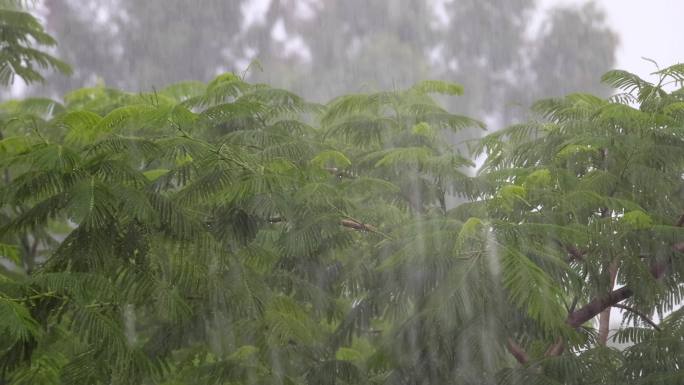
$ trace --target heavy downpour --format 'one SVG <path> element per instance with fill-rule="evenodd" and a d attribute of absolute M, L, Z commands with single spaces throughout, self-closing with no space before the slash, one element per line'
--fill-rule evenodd
<path fill-rule="evenodd" d="M 597 384 L 684 385 L 684 63 L 684 2 L 673 0 L 0 0 L 0 385 L 592 385 Z"/>

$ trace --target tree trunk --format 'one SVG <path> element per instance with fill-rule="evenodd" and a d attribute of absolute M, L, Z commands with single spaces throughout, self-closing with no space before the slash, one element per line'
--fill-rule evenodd
<path fill-rule="evenodd" d="M 599 316 L 599 324 L 598 343 L 604 347 L 607 343 L 608 339 L 610 330 L 610 325 L 611 307 L 608 307 L 602 311 Z M 612 260 L 608 267 L 608 271 L 610 276 L 609 291 L 610 293 L 613 289 L 615 284 L 617 273 L 617 260 Z"/>

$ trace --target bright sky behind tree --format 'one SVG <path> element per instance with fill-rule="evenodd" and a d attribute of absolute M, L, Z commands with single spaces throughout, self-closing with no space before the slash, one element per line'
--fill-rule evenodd
<path fill-rule="evenodd" d="M 641 58 L 644 57 L 655 60 L 662 67 L 684 61 L 684 44 L 679 37 L 684 35 L 684 23 L 682 23 L 682 14 L 684 10 L 684 1 L 676 0 L 597 0 L 597 4 L 606 11 L 607 21 L 618 33 L 620 37 L 620 42 L 617 53 L 617 67 L 629 70 L 645 78 L 656 69 L 653 64 Z M 540 0 L 539 4 L 545 9 L 561 4 L 585 4 L 584 0 Z"/>

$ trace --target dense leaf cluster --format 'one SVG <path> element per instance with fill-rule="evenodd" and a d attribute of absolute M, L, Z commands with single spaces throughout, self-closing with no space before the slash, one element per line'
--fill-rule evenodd
<path fill-rule="evenodd" d="M 0 384 L 519 384 L 682 383 L 684 317 L 677 307 L 681 299 L 684 204 L 684 91 L 665 91 L 682 83 L 684 67 L 677 65 L 658 72 L 658 85 L 622 71 L 609 72 L 603 80 L 625 91 L 607 100 L 582 93 L 536 103 L 537 119 L 493 133 L 472 144 L 472 154 L 461 154 L 445 139 L 449 132 L 483 125 L 479 121 L 448 112 L 435 101 L 434 95 L 461 95 L 460 85 L 428 80 L 401 91 L 344 95 L 325 105 L 312 104 L 287 91 L 249 83 L 230 73 L 206 83 L 178 83 L 152 94 L 130 94 L 103 87 L 80 89 L 65 95 L 62 102 L 33 98 L 2 105 L 0 155 L 3 177 L 0 193 Z M 624 327 L 609 336 L 606 327 L 612 306 L 624 309 Z M 476 175 L 467 172 L 479 155 L 486 160 Z M 607 347 L 609 338 L 630 345 L 622 349 Z M 459 196 L 467 202 L 450 208 L 449 196 Z"/>

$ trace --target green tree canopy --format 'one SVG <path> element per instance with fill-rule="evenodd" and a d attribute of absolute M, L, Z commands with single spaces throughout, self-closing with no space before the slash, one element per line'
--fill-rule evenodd
<path fill-rule="evenodd" d="M 426 80 L 396 91 L 342 95 L 326 105 L 311 103 L 293 93 L 224 73 L 208 83 L 181 82 L 151 93 L 132 94 L 105 87 L 79 89 L 66 94 L 62 101 L 30 99 L 2 104 L 0 162 L 4 175 L 0 192 L 0 380 L 13 384 L 267 384 L 513 384 L 682 383 L 682 311 L 678 309 L 684 266 L 679 261 L 684 245 L 682 93 L 684 66 L 676 65 L 657 72 L 655 84 L 624 71 L 608 71 L 603 81 L 623 92 L 607 99 L 582 93 L 536 103 L 532 120 L 486 136 L 472 146 L 472 154 L 460 153 L 443 138 L 450 132 L 485 126 L 477 120 L 447 111 L 434 96 L 464 98 L 460 84 Z M 624 310 L 624 325 L 613 335 L 607 334 L 611 306 Z M 486 154 L 486 162 L 474 177 L 465 172 L 477 154 Z M 448 194 L 461 195 L 467 202 L 450 209 L 444 202 Z M 630 345 L 621 351 L 607 346 L 610 338 Z"/>

